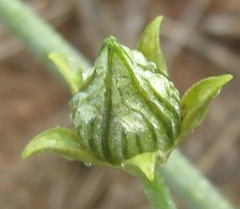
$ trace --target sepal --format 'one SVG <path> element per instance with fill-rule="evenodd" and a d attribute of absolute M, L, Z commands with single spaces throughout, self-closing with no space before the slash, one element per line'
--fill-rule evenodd
<path fill-rule="evenodd" d="M 155 180 L 154 179 L 155 168 L 158 152 L 154 152 L 150 153 L 146 153 L 140 154 L 128 160 L 124 161 L 121 165 L 126 172 L 137 175 L 144 175 L 151 181 Z"/>
<path fill-rule="evenodd" d="M 230 75 L 223 75 L 219 76 L 209 77 L 198 82 L 188 89 L 184 95 L 181 100 L 182 112 L 182 121 L 179 135 L 179 139 L 185 136 L 195 128 L 201 124 L 205 117 L 209 106 L 211 101 L 212 101 L 219 92 L 223 86 L 229 82 L 232 78 L 234 76 Z"/>
<path fill-rule="evenodd" d="M 51 59 L 56 66 L 59 71 L 65 80 L 68 84 L 71 90 L 71 91 L 72 94 L 77 93 L 83 80 L 81 68 L 81 64 L 75 59 L 67 57 L 63 54 L 56 53 L 52 53 L 49 55 L 49 59 Z"/>
<path fill-rule="evenodd" d="M 75 160 L 82 161 L 88 164 L 102 165 L 106 165 L 106 163 L 94 157 L 91 153 L 87 151 L 82 148 L 79 142 L 79 138 L 78 137 L 74 131 L 66 128 L 62 128 L 58 127 L 56 128 L 50 129 L 41 133 L 32 139 L 27 145 L 24 150 L 22 154 L 22 158 L 24 159 L 37 154 L 42 153 L 55 153 L 69 160 Z"/>
<path fill-rule="evenodd" d="M 163 18 L 164 17 L 160 16 L 156 18 L 146 27 L 146 28 L 140 38 L 137 47 L 138 50 L 143 53 L 143 54 L 147 59 L 147 60 L 152 62 L 156 64 L 158 69 L 158 73 L 165 74 L 163 75 L 168 75 L 168 73 L 166 61 L 163 52 L 161 51 L 160 42 L 160 37 L 159 39 L 160 33 L 160 28 Z"/>

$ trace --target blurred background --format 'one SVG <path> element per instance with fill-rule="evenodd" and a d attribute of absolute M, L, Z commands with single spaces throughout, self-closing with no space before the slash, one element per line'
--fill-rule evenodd
<path fill-rule="evenodd" d="M 161 32 L 161 44 L 169 66 L 170 75 L 182 95 L 187 88 L 197 81 L 208 76 L 229 73 L 234 74 L 234 79 L 221 92 L 210 107 L 208 117 L 201 126 L 182 143 L 181 148 L 182 152 L 218 187 L 221 192 L 236 208 L 240 208 L 240 105 L 240 4 L 239 0 L 114 0 L 24 0 L 27 4 L 54 27 L 89 59 L 93 62 L 103 39 L 110 35 L 114 35 L 124 44 L 133 49 L 136 45 L 137 40 L 143 29 L 152 19 L 159 15 L 165 16 Z M 48 128 L 58 125 L 70 126 L 68 102 L 71 95 L 46 69 L 43 64 L 39 63 L 16 37 L 7 31 L 4 26 L 0 24 L 0 174 L 0 209 L 125 209 L 146 209 L 150 207 L 138 179 L 118 171 L 107 168 L 89 167 L 77 162 L 70 162 L 54 155 L 41 155 L 22 161 L 21 152 L 29 140 L 38 133 Z M 178 199 L 181 208 L 185 208 Z"/>

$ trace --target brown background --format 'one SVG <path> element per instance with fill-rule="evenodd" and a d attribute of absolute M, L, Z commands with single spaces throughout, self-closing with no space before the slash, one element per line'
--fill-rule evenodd
<path fill-rule="evenodd" d="M 240 205 L 239 195 L 240 191 L 240 95 L 240 4 L 239 0 L 117 0 L 113 1 L 107 0 L 30 0 L 26 1 L 33 9 L 57 28 L 64 37 L 93 61 L 104 38 L 110 35 L 115 35 L 125 45 L 134 48 L 139 35 L 146 24 L 158 15 L 164 15 L 165 19 L 163 24 L 161 42 L 168 61 L 171 77 L 179 89 L 181 94 L 196 81 L 208 76 L 229 73 L 235 74 L 233 81 L 223 89 L 220 95 L 212 104 L 206 121 L 192 134 L 183 142 L 181 148 L 183 152 L 220 190 L 229 201 L 239 209 Z M 53 155 L 42 155 L 23 161 L 20 156 L 24 147 L 33 136 L 46 129 L 58 125 L 69 126 L 68 116 L 69 112 L 67 101 L 71 98 L 69 92 L 26 50 L 22 44 L 0 24 L 0 196 L 0 209 L 125 209 L 146 209 L 150 207 L 138 180 L 121 172 L 106 168 L 86 167 L 82 164 L 77 162 L 70 162 Z"/>

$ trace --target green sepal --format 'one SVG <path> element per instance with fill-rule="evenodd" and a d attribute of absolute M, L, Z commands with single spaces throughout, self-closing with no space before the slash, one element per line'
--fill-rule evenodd
<path fill-rule="evenodd" d="M 231 80 L 233 76 L 231 75 L 224 75 L 220 76 L 216 76 L 207 78 L 200 81 L 195 84 L 190 88 L 188 89 L 184 95 L 181 100 L 181 104 L 183 112 L 182 115 L 182 122 L 180 130 L 179 138 L 181 138 L 185 136 L 195 128 L 201 124 L 205 117 L 210 103 L 219 92 L 222 87 Z"/>
<path fill-rule="evenodd" d="M 80 63 L 76 60 L 68 57 L 62 54 L 56 53 L 52 53 L 49 55 L 49 59 L 51 59 L 56 66 L 59 71 L 69 86 L 72 94 L 73 94 L 77 93 L 83 81 Z"/>
<path fill-rule="evenodd" d="M 58 154 L 63 157 L 68 159 L 69 160 L 75 160 L 82 161 L 89 164 L 102 165 L 106 165 L 106 163 L 102 161 L 95 158 L 91 153 L 87 151 L 82 148 L 79 142 L 79 138 L 78 137 L 74 131 L 66 128 L 62 128 L 58 127 L 56 128 L 50 129 L 41 133 L 32 139 L 28 144 L 24 150 L 22 154 L 22 158 L 24 159 L 37 154 L 42 153 L 49 153 L 49 152 Z"/>
<path fill-rule="evenodd" d="M 150 153 L 146 153 L 140 154 L 128 160 L 124 161 L 121 165 L 126 172 L 129 172 L 136 175 L 143 174 L 151 181 L 155 180 L 154 179 L 155 168 L 157 155 L 158 152 L 154 152 Z"/>
<path fill-rule="evenodd" d="M 159 71 L 158 73 L 165 74 L 163 75 L 168 75 L 168 73 L 166 61 L 162 51 L 161 52 L 160 43 L 160 37 L 159 39 L 160 33 L 160 26 L 164 17 L 160 16 L 156 18 L 146 27 L 146 28 L 140 38 L 137 46 L 137 50 L 138 50 L 143 53 L 143 54 L 148 60 L 153 62 L 156 64 Z"/>

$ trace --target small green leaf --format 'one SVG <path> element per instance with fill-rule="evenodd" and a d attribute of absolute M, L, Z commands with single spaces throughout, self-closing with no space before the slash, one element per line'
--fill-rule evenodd
<path fill-rule="evenodd" d="M 130 159 L 125 161 L 122 163 L 122 167 L 128 172 L 130 172 L 134 173 L 138 175 L 139 173 L 139 171 L 145 175 L 150 181 L 153 181 L 154 179 L 154 175 L 156 162 L 156 158 L 157 152 L 153 152 L 151 153 L 146 153 L 140 154 Z"/>
<path fill-rule="evenodd" d="M 220 76 L 210 77 L 202 80 L 195 84 L 189 89 L 187 91 L 181 100 L 181 104 L 183 109 L 182 122 L 179 137 L 183 137 L 190 132 L 195 128 L 200 125 L 200 124 L 203 120 L 205 117 L 210 103 L 213 99 L 218 93 L 222 87 L 232 79 L 232 75 L 224 75 Z"/>
<path fill-rule="evenodd" d="M 137 49 L 141 52 L 142 52 L 145 57 L 150 61 L 154 62 L 157 66 L 159 70 L 159 73 L 166 75 L 168 75 L 167 68 L 167 66 L 165 58 L 161 50 L 160 45 L 160 37 L 159 39 L 160 31 L 160 26 L 163 18 L 164 17 L 160 16 L 156 18 L 146 27 L 146 28 L 140 38 L 138 44 Z"/>
<path fill-rule="evenodd" d="M 58 154 L 65 158 L 69 159 L 70 160 L 77 160 L 82 161 L 86 163 L 97 164 L 99 165 L 104 164 L 102 161 L 97 159 L 93 156 L 87 151 L 82 149 L 80 145 L 78 136 L 75 133 L 75 132 L 69 129 L 63 128 L 54 128 L 46 131 L 38 135 L 31 140 L 24 150 L 22 154 L 22 158 L 26 158 L 40 153 L 46 153 L 50 152 Z"/>
<path fill-rule="evenodd" d="M 80 63 L 78 61 L 68 57 L 62 54 L 55 53 L 51 53 L 49 56 L 49 57 L 53 62 L 56 66 L 68 84 L 71 90 L 72 94 L 78 92 L 80 86 L 83 81 Z"/>

